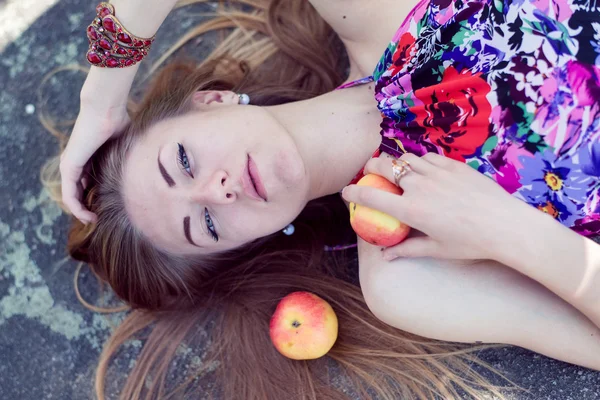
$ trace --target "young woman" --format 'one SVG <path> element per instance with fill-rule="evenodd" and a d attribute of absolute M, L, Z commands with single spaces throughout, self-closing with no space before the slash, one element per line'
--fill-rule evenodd
<path fill-rule="evenodd" d="M 599 9 L 577 1 L 420 1 L 364 0 L 242 1 L 258 10 L 256 14 L 231 13 L 240 34 L 218 48 L 227 59 L 211 58 L 197 67 L 174 65 L 162 70 L 129 120 L 125 104 L 138 64 L 119 68 L 96 68 L 110 63 L 87 54 L 93 66 L 81 92 L 81 111 L 61 161 L 63 203 L 82 223 L 74 222 L 69 241 L 70 255 L 91 265 L 135 311 L 114 335 L 101 359 L 97 388 L 101 398 L 108 360 L 122 342 L 149 326 L 154 328 L 124 391 L 123 397 L 161 396 L 166 372 L 177 345 L 198 325 L 218 316 L 213 338 L 226 377 L 225 398 L 340 398 L 343 394 L 319 379 L 321 364 L 284 361 L 269 346 L 266 334 L 269 316 L 279 298 L 293 290 L 308 290 L 329 300 L 340 318 L 340 338 L 330 354 L 360 389 L 369 386 L 381 397 L 458 397 L 460 389 L 475 397 L 490 389 L 464 360 L 475 360 L 440 342 L 421 340 L 395 328 L 427 338 L 464 343 L 503 343 L 521 346 L 564 361 L 600 370 L 600 246 L 588 238 L 600 232 L 600 49 L 597 44 Z M 343 280 L 344 265 L 326 262 L 322 246 L 343 245 L 348 216 L 336 194 L 343 189 L 342 198 L 385 211 L 412 226 L 414 233 L 400 245 L 385 250 L 358 240 L 360 290 Z M 151 38 L 175 2 L 115 0 L 113 13 L 134 38 Z M 364 168 L 402 186 L 401 197 L 349 184 Z M 351 66 L 346 84 L 338 88 L 341 53 L 340 38 Z M 98 38 L 93 37 L 90 52 L 99 52 Z M 231 26 L 217 17 L 212 27 Z M 253 31 L 263 32 L 268 38 L 253 38 Z M 143 382 L 151 374 L 150 390 Z"/>

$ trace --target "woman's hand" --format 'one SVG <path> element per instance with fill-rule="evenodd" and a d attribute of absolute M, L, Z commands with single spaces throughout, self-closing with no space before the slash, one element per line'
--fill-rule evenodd
<path fill-rule="evenodd" d="M 463 163 L 438 155 L 430 153 L 422 157 L 411 154 L 402 155 L 401 159 L 410 162 L 411 171 L 400 179 L 400 185 L 404 191 L 402 197 L 370 187 L 353 185 L 344 188 L 343 195 L 345 200 L 383 211 L 425 234 L 425 236 L 410 237 L 398 245 L 385 249 L 383 257 L 388 260 L 398 257 L 416 257 L 429 256 L 437 258 L 466 259 L 497 259 L 502 252 L 511 250 L 502 247 L 503 239 L 517 228 L 514 214 L 522 216 L 525 207 L 530 209 L 531 207 L 507 193 L 504 189 L 492 180 Z M 380 175 L 394 183 L 391 158 L 381 157 L 369 160 L 365 168 L 365 174 L 370 173 Z"/>
<path fill-rule="evenodd" d="M 61 156 L 60 169 L 62 180 L 62 195 L 64 204 L 73 215 L 84 223 L 94 222 L 97 216 L 91 212 L 81 203 L 83 190 L 85 186 L 84 169 L 88 161 L 95 151 L 110 138 L 122 132 L 129 122 L 129 118 L 126 108 L 127 99 L 135 76 L 139 68 L 139 64 L 125 68 L 100 68 L 92 66 L 81 91 L 81 109 L 66 149 Z M 160 26 L 177 2 L 177 0 L 111 0 L 120 23 L 136 36 L 149 38 L 155 35 Z"/>
<path fill-rule="evenodd" d="M 106 108 L 84 105 L 82 101 L 81 109 L 68 143 L 60 158 L 60 167 L 63 203 L 72 214 L 83 223 L 96 222 L 96 215 L 85 208 L 82 202 L 82 195 L 87 183 L 83 173 L 86 165 L 95 151 L 110 138 L 121 133 L 129 122 L 129 116 L 124 105 Z"/>

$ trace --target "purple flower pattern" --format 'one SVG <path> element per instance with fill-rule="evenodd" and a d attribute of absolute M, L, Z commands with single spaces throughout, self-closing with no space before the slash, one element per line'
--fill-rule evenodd
<path fill-rule="evenodd" d="M 434 152 L 461 160 L 497 182 L 513 195 L 556 218 L 559 222 L 583 235 L 600 235 L 600 44 L 600 8 L 581 8 L 577 0 L 423 0 L 411 12 L 393 38 L 371 77 L 375 84 L 375 97 L 383 119 L 381 150 L 397 156 L 406 151 L 419 155 Z"/>

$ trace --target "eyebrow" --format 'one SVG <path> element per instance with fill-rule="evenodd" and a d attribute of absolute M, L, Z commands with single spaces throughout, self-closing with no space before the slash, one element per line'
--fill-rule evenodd
<path fill-rule="evenodd" d="M 193 242 L 191 235 L 190 226 L 190 218 L 191 217 L 187 216 L 183 218 L 183 227 L 185 236 L 189 243 L 197 247 L 203 248 L 200 246 Z"/>
<path fill-rule="evenodd" d="M 168 185 L 170 187 L 171 187 L 175 186 L 175 182 L 171 176 L 168 173 L 160 161 L 160 155 L 161 149 L 159 149 L 157 159 L 159 170 L 164 179 Z"/>

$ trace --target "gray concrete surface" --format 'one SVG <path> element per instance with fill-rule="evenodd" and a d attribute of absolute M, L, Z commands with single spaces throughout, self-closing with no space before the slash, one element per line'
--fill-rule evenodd
<path fill-rule="evenodd" d="M 68 219 L 48 198 L 39 181 L 39 171 L 44 161 L 56 152 L 56 142 L 42 127 L 30 104 L 38 110 L 45 99 L 53 115 L 66 119 L 75 117 L 78 109 L 77 94 L 84 77 L 81 73 L 60 72 L 44 89 L 42 98 L 37 94 L 43 77 L 57 67 L 73 63 L 82 63 L 87 45 L 84 30 L 93 12 L 94 2 L 87 0 L 59 0 L 56 4 L 43 11 L 19 7 L 21 18 L 36 14 L 41 16 L 14 40 L 8 34 L 0 58 L 0 400 L 92 399 L 92 380 L 95 366 L 102 344 L 110 332 L 109 318 L 117 322 L 123 315 L 107 317 L 87 311 L 76 299 L 73 288 L 74 263 L 65 259 L 65 237 Z M 522 349 L 507 348 L 480 353 L 482 357 L 530 392 L 507 394 L 511 399 L 545 399 L 568 400 L 600 399 L 600 373 L 558 362 Z M 199 18 L 182 9 L 171 16 L 162 30 L 155 55 L 175 40 L 177 34 Z M 141 343 L 134 341 L 125 350 L 112 374 L 111 397 L 127 372 Z M 98 296 L 96 280 L 84 268 L 80 281 L 83 296 L 93 302 Z M 200 362 L 196 350 L 183 350 L 182 355 L 188 363 Z M 9 18 L 0 12 L 2 26 L 19 17 L 18 12 Z M 30 2 L 31 7 L 55 4 L 53 1 Z M 0 10 L 15 0 L 0 0 Z M 200 55 L 204 50 L 201 43 L 195 52 Z M 23 26 L 22 21 L 16 21 L 15 30 Z"/>

